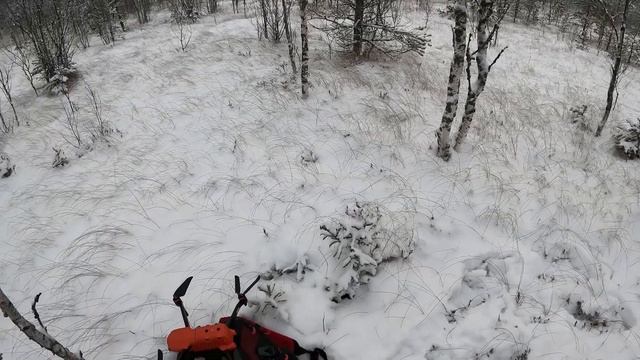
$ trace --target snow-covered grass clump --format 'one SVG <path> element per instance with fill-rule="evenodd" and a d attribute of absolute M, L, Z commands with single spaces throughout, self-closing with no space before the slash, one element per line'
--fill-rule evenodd
<path fill-rule="evenodd" d="M 629 119 L 618 126 L 615 130 L 614 137 L 617 149 L 625 156 L 629 159 L 635 159 L 640 157 L 640 117 L 635 119 Z"/>

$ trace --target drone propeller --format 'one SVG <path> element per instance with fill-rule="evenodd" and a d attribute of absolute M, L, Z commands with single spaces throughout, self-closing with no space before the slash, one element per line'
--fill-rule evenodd
<path fill-rule="evenodd" d="M 183 303 L 181 297 L 185 295 L 188 288 L 193 277 L 190 276 L 177 288 L 173 295 L 173 303 L 180 308 L 182 317 L 186 328 L 190 327 L 188 319 L 188 313 L 185 308 Z"/>
<path fill-rule="evenodd" d="M 173 295 L 174 298 L 178 298 L 184 296 L 193 278 L 193 276 L 190 276 L 177 288 Z"/>
<path fill-rule="evenodd" d="M 241 292 L 240 279 L 236 274 L 235 279 L 235 292 L 237 295 L 239 300 L 231 315 L 229 323 L 232 327 L 240 308 L 245 305 L 247 305 L 248 301 L 246 295 L 257 283 L 260 279 L 260 275 L 246 288 L 244 292 Z"/>
<path fill-rule="evenodd" d="M 241 287 L 240 280 L 239 276 L 235 275 L 235 293 L 239 295 L 241 292 Z"/>

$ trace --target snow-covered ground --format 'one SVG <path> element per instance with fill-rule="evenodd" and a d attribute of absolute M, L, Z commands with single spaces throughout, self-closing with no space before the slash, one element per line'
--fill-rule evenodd
<path fill-rule="evenodd" d="M 16 174 L 0 181 L 0 286 L 29 319 L 32 296 L 42 291 L 39 309 L 50 333 L 89 359 L 153 359 L 157 348 L 165 349 L 164 336 L 182 322 L 170 298 L 175 288 L 187 275 L 195 278 L 184 300 L 195 324 L 215 321 L 234 307 L 233 274 L 239 274 L 245 283 L 271 269 L 283 269 L 307 257 L 312 268 L 299 283 L 294 273 L 274 280 L 287 297 L 277 310 L 245 308 L 244 314 L 300 340 L 303 345 L 325 347 L 331 359 L 545 359 L 631 359 L 640 356 L 637 317 L 640 313 L 640 166 L 614 156 L 609 130 L 620 120 L 640 114 L 640 73 L 630 69 L 621 87 L 619 104 L 603 137 L 597 139 L 569 121 L 570 106 L 589 104 L 588 119 L 596 122 L 604 104 L 609 64 L 603 55 L 575 49 L 553 30 L 504 24 L 498 43 L 510 47 L 491 72 L 467 145 L 446 164 L 434 156 L 434 133 L 443 111 L 451 49 L 450 21 L 434 16 L 429 26 L 434 42 L 422 59 L 412 55 L 393 61 L 381 59 L 355 65 L 330 50 L 317 31 L 311 31 L 311 97 L 302 101 L 297 84 L 290 83 L 286 45 L 258 41 L 252 21 L 226 12 L 195 24 L 189 50 L 183 54 L 165 13 L 156 15 L 152 24 L 134 28 L 112 47 L 97 44 L 75 56 L 84 80 L 101 96 L 105 118 L 119 131 L 80 158 L 67 141 L 62 97 L 36 97 L 15 72 L 15 96 L 24 125 L 0 144 L 16 166 Z M 407 260 L 384 263 L 369 284 L 358 289 L 355 299 L 334 303 L 324 286 L 338 269 L 327 240 L 322 240 L 320 226 L 340 217 L 356 202 L 378 204 L 397 231 L 411 234 L 416 248 Z M 4 319 L 0 321 L 0 352 L 5 360 L 51 358 Z M 84 125 L 91 118 L 84 84 L 80 83 L 70 92 Z M 68 167 L 52 168 L 53 149 L 62 147 L 70 159 Z"/>

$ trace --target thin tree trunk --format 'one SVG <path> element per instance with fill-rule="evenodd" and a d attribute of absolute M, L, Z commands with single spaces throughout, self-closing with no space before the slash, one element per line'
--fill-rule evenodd
<path fill-rule="evenodd" d="M 66 360 L 82 360 L 82 357 L 72 352 L 48 334 L 39 330 L 30 322 L 23 317 L 11 302 L 9 298 L 3 293 L 2 289 L 0 289 L 0 309 L 5 317 L 7 317 L 30 339 L 42 347 L 50 351 L 55 355 Z"/>
<path fill-rule="evenodd" d="M 11 130 L 10 129 L 5 120 L 4 116 L 1 111 L 0 114 L 0 121 L 2 125 L 2 128 L 3 132 L 7 133 Z"/>
<path fill-rule="evenodd" d="M 598 40 L 597 44 L 598 52 L 600 51 L 602 43 L 603 42 L 606 28 L 606 20 L 603 15 L 603 17 L 599 25 L 598 34 Z"/>
<path fill-rule="evenodd" d="M 513 22 L 516 22 L 518 17 L 520 6 L 520 0 L 516 0 L 515 2 L 514 9 Z"/>
<path fill-rule="evenodd" d="M 20 126 L 20 124 L 18 116 L 14 105 L 12 100 L 10 98 L 9 100 L 10 106 L 14 115 L 14 119 L 16 124 L 16 126 Z"/>
<path fill-rule="evenodd" d="M 264 33 L 265 39 L 269 39 L 268 33 L 268 29 L 267 25 L 268 21 L 266 6 L 266 0 L 260 0 L 262 12 Z M 232 0 L 237 2 L 240 0 Z M 237 4 L 236 7 L 237 9 Z"/>
<path fill-rule="evenodd" d="M 459 94 L 460 80 L 463 74 L 465 57 L 467 30 L 467 10 L 463 2 L 457 4 L 454 12 L 455 18 L 455 26 L 453 30 L 453 56 L 450 69 L 446 104 L 440 127 L 436 133 L 438 144 L 437 155 L 446 161 L 450 159 L 450 135 L 452 122 L 454 121 L 457 111 L 459 99 Z"/>
<path fill-rule="evenodd" d="M 622 56 L 624 51 L 624 40 L 626 28 L 626 22 L 630 0 L 626 0 L 620 31 L 618 38 L 618 44 L 616 52 L 616 56 L 609 86 L 607 94 L 607 103 L 603 117 L 596 131 L 595 136 L 599 138 L 607 122 L 613 107 L 614 99 L 614 93 L 619 79 L 622 60 Z"/>
<path fill-rule="evenodd" d="M 355 0 L 354 18 L 353 39 L 353 51 L 356 57 L 358 57 L 362 54 L 363 34 L 364 26 L 363 28 L 364 14 L 364 0 Z"/>
<path fill-rule="evenodd" d="M 293 37 L 291 33 L 290 22 L 290 16 L 289 18 L 291 4 L 287 7 L 285 0 L 282 0 L 283 13 L 284 21 L 285 33 L 287 41 L 289 56 L 292 70 L 294 77 L 297 72 L 297 69 L 295 61 L 295 55 L 294 50 Z"/>
<path fill-rule="evenodd" d="M 307 15 L 306 8 L 309 0 L 300 0 L 299 7 L 300 5 L 301 29 L 300 35 L 301 39 L 301 83 L 302 95 L 305 99 L 308 95 L 308 78 L 309 74 L 308 65 L 309 58 L 308 53 L 308 36 Z"/>
<path fill-rule="evenodd" d="M 457 151 L 467 135 L 476 110 L 476 103 L 479 96 L 484 90 L 490 69 L 490 66 L 487 57 L 487 53 L 489 38 L 488 24 L 493 12 L 493 4 L 492 0 L 481 0 L 480 5 L 477 29 L 477 52 L 475 60 L 478 72 L 476 81 L 470 84 L 467 95 L 464 114 L 456 138 L 454 149 Z M 469 49 L 467 49 L 467 76 L 470 77 L 471 54 Z"/>

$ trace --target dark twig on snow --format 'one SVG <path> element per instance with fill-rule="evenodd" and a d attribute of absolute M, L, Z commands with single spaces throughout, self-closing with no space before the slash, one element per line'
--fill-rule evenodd
<path fill-rule="evenodd" d="M 45 326 L 44 326 L 42 322 L 39 314 L 36 307 L 42 293 L 38 293 L 34 298 L 31 308 L 35 318 L 38 322 L 41 327 L 44 331 L 46 334 L 47 330 Z"/>

